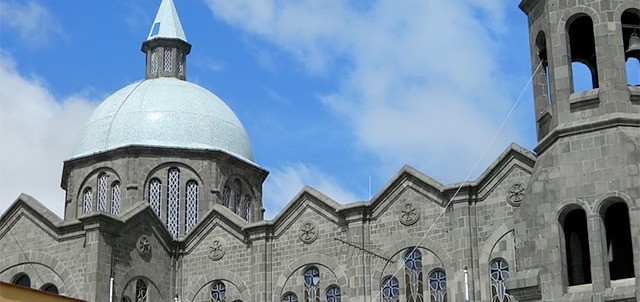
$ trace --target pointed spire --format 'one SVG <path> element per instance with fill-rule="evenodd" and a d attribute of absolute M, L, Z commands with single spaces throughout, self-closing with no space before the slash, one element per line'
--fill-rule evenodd
<path fill-rule="evenodd" d="M 156 16 L 148 36 L 147 41 L 157 38 L 179 39 L 187 43 L 187 40 L 173 2 L 173 0 L 162 0 Z"/>

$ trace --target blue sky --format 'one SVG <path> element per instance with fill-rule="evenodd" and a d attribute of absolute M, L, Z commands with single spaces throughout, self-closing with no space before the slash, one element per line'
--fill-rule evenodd
<path fill-rule="evenodd" d="M 529 86 L 509 118 L 508 113 L 531 75 L 526 17 L 517 7 L 518 1 L 496 0 L 347 1 L 203 0 L 174 0 L 187 37 L 193 48 L 187 60 L 188 79 L 214 92 L 232 108 L 243 123 L 253 143 L 256 163 L 271 171 L 263 188 L 267 218 L 273 217 L 306 185 L 313 186 L 342 204 L 369 199 L 369 178 L 373 196 L 407 163 L 444 184 L 476 179 L 512 141 L 531 150 L 535 144 L 532 92 Z M 76 135 L 98 103 L 117 90 L 144 77 L 144 55 L 140 50 L 161 1 L 157 0 L 70 1 L 0 0 L 0 211 L 4 211 L 22 191 L 32 195 L 61 216 L 65 193 L 59 188 L 62 161 L 70 157 Z"/>

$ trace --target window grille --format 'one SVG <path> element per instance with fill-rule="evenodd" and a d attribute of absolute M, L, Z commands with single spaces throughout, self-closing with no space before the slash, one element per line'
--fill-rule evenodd
<path fill-rule="evenodd" d="M 251 204 L 251 198 L 249 195 L 245 195 L 244 200 L 243 211 L 244 209 L 243 217 L 246 221 L 251 222 L 252 217 L 251 216 L 252 207 Z"/>
<path fill-rule="evenodd" d="M 326 293 L 326 302 L 341 302 L 341 292 L 339 287 L 334 285 L 332 286 L 330 286 Z"/>
<path fill-rule="evenodd" d="M 319 286 L 320 280 L 320 275 L 319 270 L 316 266 L 312 266 L 307 268 L 303 275 L 304 279 L 304 292 L 305 302 L 320 302 L 320 298 L 317 291 Z"/>
<path fill-rule="evenodd" d="M 298 302 L 298 298 L 297 297 L 294 293 L 290 292 L 288 292 L 283 296 L 282 301 L 283 302 Z"/>
<path fill-rule="evenodd" d="M 381 302 L 397 302 L 399 295 L 399 283 L 396 277 L 390 276 L 386 276 L 381 283 L 381 293 L 382 297 Z"/>
<path fill-rule="evenodd" d="M 164 50 L 164 54 L 163 71 L 168 72 L 170 72 L 172 69 L 172 62 L 171 57 L 172 59 L 171 48 L 169 47 L 165 47 Z"/>
<path fill-rule="evenodd" d="M 152 75 L 156 75 L 158 70 L 158 61 L 157 50 L 155 49 L 153 50 L 152 51 L 151 56 L 150 71 Z"/>
<path fill-rule="evenodd" d="M 111 189 L 111 214 L 115 215 L 119 215 L 120 213 L 120 207 L 121 193 L 120 182 L 116 181 L 112 184 Z"/>
<path fill-rule="evenodd" d="M 154 178 L 150 180 L 149 185 L 148 201 L 152 209 L 159 218 L 161 217 L 161 201 L 162 191 L 160 179 Z"/>
<path fill-rule="evenodd" d="M 143 279 L 138 279 L 136 283 L 136 302 L 146 302 L 148 297 L 147 283 L 142 280 Z"/>
<path fill-rule="evenodd" d="M 184 64 L 185 66 L 184 53 L 180 50 L 178 50 L 177 53 L 178 70 L 178 74 L 181 76 L 184 76 Z"/>
<path fill-rule="evenodd" d="M 83 213 L 90 213 L 92 210 L 92 199 L 93 197 L 91 188 L 86 188 L 83 195 Z"/>
<path fill-rule="evenodd" d="M 223 282 L 218 281 L 214 283 L 211 287 L 210 295 L 211 297 L 211 302 L 224 302 L 226 298 L 226 288 Z"/>
<path fill-rule="evenodd" d="M 222 198 L 222 202 L 225 207 L 229 208 L 230 204 L 230 189 L 228 186 L 224 186 L 223 191 Z"/>
<path fill-rule="evenodd" d="M 97 205 L 97 210 L 102 212 L 106 212 L 107 190 L 107 177 L 106 173 L 102 173 L 98 176 L 98 180 Z"/>
<path fill-rule="evenodd" d="M 232 211 L 237 214 L 240 215 L 240 206 L 242 195 L 242 185 L 240 181 L 241 180 L 236 179 L 234 182 L 234 194 L 233 207 Z"/>
<path fill-rule="evenodd" d="M 511 297 L 506 291 L 506 287 L 505 282 L 509 277 L 509 269 L 508 264 L 505 260 L 501 259 L 493 259 L 490 264 L 490 272 L 492 297 L 491 302 L 508 302 L 512 301 Z"/>
<path fill-rule="evenodd" d="M 180 173 L 179 169 L 175 168 L 171 168 L 168 172 L 167 193 L 167 215 L 166 221 L 167 227 L 170 233 L 175 237 L 177 237 L 179 233 L 179 204 L 180 194 L 179 183 Z"/>
<path fill-rule="evenodd" d="M 186 188 L 185 205 L 185 233 L 190 231 L 192 227 L 196 225 L 198 221 L 198 208 L 199 198 L 198 185 L 196 181 L 190 180 L 192 181 L 187 182 Z"/>
<path fill-rule="evenodd" d="M 410 248 L 408 252 L 405 255 L 405 271 L 406 293 L 408 302 L 414 302 L 423 301 L 423 287 L 422 264 L 422 256 L 420 251 L 416 248 Z"/>
<path fill-rule="evenodd" d="M 444 271 L 438 269 L 432 272 L 429 278 L 429 284 L 431 295 L 431 302 L 442 302 L 446 301 L 446 284 L 447 280 L 446 275 Z"/>

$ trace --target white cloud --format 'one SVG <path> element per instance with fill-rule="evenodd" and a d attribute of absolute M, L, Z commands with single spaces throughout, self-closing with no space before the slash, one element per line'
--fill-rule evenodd
<path fill-rule="evenodd" d="M 72 96 L 57 101 L 43 84 L 35 79 L 26 77 L 18 73 L 14 61 L 5 53 L 0 53 L 0 124 L 0 194 L 0 213 L 4 212 L 9 205 L 22 193 L 26 193 L 36 198 L 59 216 L 63 216 L 64 206 L 64 192 L 60 187 L 63 161 L 71 156 L 74 141 L 81 127 L 86 121 L 97 104 L 79 96 Z"/>
<path fill-rule="evenodd" d="M 497 38 L 509 30 L 504 21 L 506 6 L 515 5 L 511 1 L 499 0 L 465 1 L 371 1 L 366 8 L 349 6 L 348 1 L 310 1 L 240 0 L 236 1 L 208 0 L 211 11 L 218 17 L 253 34 L 260 36 L 292 54 L 312 72 L 331 73 L 331 65 L 347 62 L 347 72 L 339 75 L 340 89 L 326 93 L 321 99 L 337 116 L 347 120 L 360 145 L 376 154 L 383 162 L 378 173 L 388 178 L 406 162 L 444 182 L 461 181 L 467 174 L 497 130 L 510 108 L 512 91 L 510 75 L 503 74 L 500 58 L 507 46 Z M 476 176 L 512 141 L 521 141 L 524 131 L 517 127 L 506 127 L 482 160 L 472 177 Z"/>
<path fill-rule="evenodd" d="M 322 171 L 317 167 L 300 163 L 293 163 L 281 168 L 272 170 L 263 187 L 264 205 L 266 210 L 265 219 L 271 219 L 281 211 L 300 191 L 304 185 L 308 185 L 318 190 L 339 203 L 344 204 L 353 202 L 358 200 L 355 195 L 344 188 L 334 179 L 330 176 Z"/>
<path fill-rule="evenodd" d="M 33 47 L 45 45 L 48 43 L 52 35 L 63 35 L 63 30 L 59 23 L 52 16 L 48 9 L 35 1 L 0 1 L 0 24 L 17 29 L 21 38 L 28 46 Z"/>

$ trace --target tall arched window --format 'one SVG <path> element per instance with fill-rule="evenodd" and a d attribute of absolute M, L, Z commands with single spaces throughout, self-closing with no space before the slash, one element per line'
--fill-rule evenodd
<path fill-rule="evenodd" d="M 503 259 L 498 258 L 491 261 L 489 265 L 489 271 L 491 282 L 491 293 L 492 295 L 491 302 L 508 302 L 512 301 L 511 297 L 506 291 L 506 287 L 505 282 L 509 277 L 509 266 L 507 262 Z"/>
<path fill-rule="evenodd" d="M 119 215 L 121 206 L 120 204 L 121 198 L 121 193 L 120 182 L 116 181 L 112 183 L 111 188 L 111 214 L 115 215 Z"/>
<path fill-rule="evenodd" d="M 563 230 L 568 278 L 569 285 L 575 285 L 591 283 L 590 258 L 586 216 L 585 211 L 581 209 L 574 209 L 567 213 L 561 223 Z"/>
<path fill-rule="evenodd" d="M 106 173 L 102 173 L 98 175 L 97 192 L 97 211 L 105 212 L 106 210 L 107 194 L 107 175 Z"/>
<path fill-rule="evenodd" d="M 606 232 L 607 248 L 607 257 L 609 266 L 610 278 L 614 280 L 634 277 L 634 265 L 631 233 L 630 228 L 630 223 L 628 207 L 624 202 L 618 202 L 609 206 L 606 210 L 604 216 L 604 221 Z"/>
<path fill-rule="evenodd" d="M 189 180 L 186 185 L 185 208 L 185 233 L 190 231 L 192 227 L 196 225 L 198 221 L 198 210 L 199 198 L 198 185 L 195 180 Z"/>
<path fill-rule="evenodd" d="M 336 285 L 332 285 L 327 289 L 326 294 L 326 302 L 341 302 L 341 292 L 340 288 Z"/>
<path fill-rule="evenodd" d="M 399 283 L 396 277 L 390 276 L 386 276 L 382 281 L 380 285 L 381 299 L 382 302 L 397 302 L 399 297 Z"/>
<path fill-rule="evenodd" d="M 445 302 L 447 298 L 447 293 L 446 288 L 447 279 L 446 275 L 444 271 L 440 269 L 436 269 L 430 274 L 429 281 L 430 296 L 432 302 Z"/>
<path fill-rule="evenodd" d="M 320 280 L 320 276 L 319 269 L 315 266 L 311 266 L 306 269 L 303 275 L 304 281 L 304 302 L 320 302 L 320 296 L 318 292 Z"/>
<path fill-rule="evenodd" d="M 638 48 L 638 44 L 640 44 L 640 12 L 636 9 L 627 9 L 621 16 L 622 31 L 625 54 L 625 65 L 628 85 L 633 86 L 640 86 L 640 51 Z"/>
<path fill-rule="evenodd" d="M 223 282 L 219 281 L 217 281 L 212 284 L 210 292 L 211 302 L 224 302 L 226 299 L 226 288 Z"/>
<path fill-rule="evenodd" d="M 295 293 L 291 292 L 288 292 L 284 294 L 282 298 L 282 302 L 298 302 L 298 299 Z"/>
<path fill-rule="evenodd" d="M 30 278 L 26 273 L 20 273 L 14 277 L 12 283 L 17 285 L 27 287 L 31 287 L 31 283 Z"/>
<path fill-rule="evenodd" d="M 593 23 L 590 17 L 586 15 L 573 16 L 568 25 L 567 31 L 569 36 L 570 56 L 571 63 L 578 62 L 586 66 L 590 76 L 589 87 L 598 88 L 598 79 L 596 53 L 593 27 Z M 575 87 L 581 87 L 580 83 L 576 83 L 576 73 L 573 69 L 574 86 L 573 92 L 581 92 Z M 572 65 L 572 70 L 575 65 Z"/>
<path fill-rule="evenodd" d="M 161 217 L 161 204 L 162 188 L 160 180 L 158 178 L 154 178 L 149 181 L 148 196 L 148 201 L 152 209 L 158 217 Z"/>
<path fill-rule="evenodd" d="M 233 207 L 232 211 L 237 214 L 240 215 L 240 208 L 242 196 L 242 183 L 237 178 L 234 182 L 234 190 L 233 203 Z"/>
<path fill-rule="evenodd" d="M 251 222 L 251 213 L 252 209 L 251 202 L 251 198 L 249 195 L 245 195 L 243 205 L 243 214 L 242 216 L 246 221 Z"/>
<path fill-rule="evenodd" d="M 179 214 L 180 192 L 180 169 L 173 167 L 168 170 L 167 193 L 167 205 L 166 220 L 167 228 L 171 234 L 175 237 L 177 237 L 179 233 Z"/>
<path fill-rule="evenodd" d="M 136 302 L 146 302 L 148 298 L 148 291 L 146 282 L 141 279 L 138 279 L 136 283 Z"/>
<path fill-rule="evenodd" d="M 93 206 L 92 207 L 93 201 L 93 193 L 91 188 L 89 187 L 84 190 L 83 197 L 83 213 L 88 213 L 92 212 Z"/>
<path fill-rule="evenodd" d="M 230 206 L 230 190 L 229 186 L 224 186 L 222 196 L 222 203 L 225 207 L 229 208 Z"/>
<path fill-rule="evenodd" d="M 422 262 L 422 256 L 420 251 L 416 248 L 410 248 L 404 257 L 405 267 L 405 282 L 406 290 L 407 302 L 414 302 L 423 301 L 423 285 Z"/>

